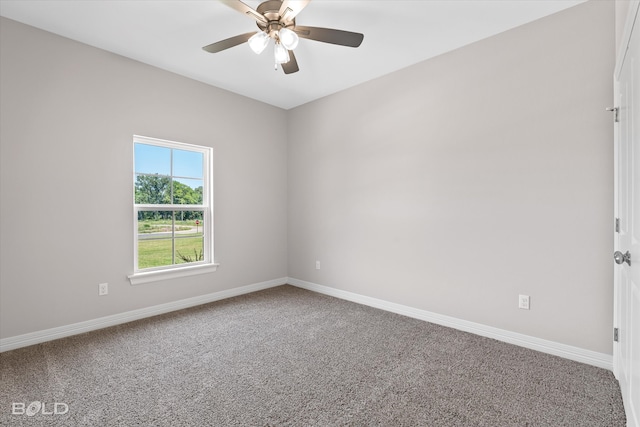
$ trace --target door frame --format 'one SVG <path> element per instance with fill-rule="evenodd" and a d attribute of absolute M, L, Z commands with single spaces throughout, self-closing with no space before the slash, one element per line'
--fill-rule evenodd
<path fill-rule="evenodd" d="M 640 16 L 640 0 L 631 0 L 629 6 L 621 41 L 616 57 L 616 61 L 613 79 L 614 89 L 614 106 L 618 106 L 620 101 L 620 91 L 618 82 L 630 40 L 636 17 Z M 619 218 L 618 205 L 618 189 L 619 185 L 618 178 L 619 138 L 619 129 L 616 124 L 614 127 L 614 219 Z M 614 268 L 614 328 L 620 328 L 620 321 L 619 317 L 620 311 L 618 298 L 619 294 L 618 283 L 618 279 L 619 269 Z M 619 346 L 614 341 L 613 352 L 613 369 L 614 375 L 618 378 L 619 368 Z M 617 235 L 614 224 L 613 228 L 614 244 L 614 248 L 617 248 Z M 636 25 L 640 25 L 639 21 Z"/>
<path fill-rule="evenodd" d="M 619 108 L 621 98 L 620 87 L 618 83 L 631 39 L 632 31 L 640 32 L 640 0 L 631 0 L 629 3 L 625 24 L 617 54 L 615 68 L 613 77 L 614 89 L 614 106 Z M 614 218 L 620 218 L 619 205 L 619 167 L 620 145 L 620 134 L 619 125 L 616 123 L 614 127 Z M 621 316 L 621 303 L 620 276 L 621 272 L 619 268 L 614 268 L 614 313 L 613 326 L 619 330 L 623 326 Z M 613 350 L 613 372 L 616 378 L 620 379 L 621 371 L 622 373 L 620 343 L 614 341 Z M 637 420 L 631 419 L 633 414 L 631 407 L 630 396 L 625 396 L 623 392 L 623 399 L 625 408 L 627 415 L 627 422 L 630 427 L 636 427 Z M 614 246 L 615 250 L 620 250 L 618 241 L 619 235 L 615 230 L 613 226 Z M 635 104 L 640 107 L 640 100 Z M 636 337 L 639 331 L 635 331 Z M 622 331 L 626 334 L 629 331 Z M 638 143 L 636 140 L 632 143 Z"/>

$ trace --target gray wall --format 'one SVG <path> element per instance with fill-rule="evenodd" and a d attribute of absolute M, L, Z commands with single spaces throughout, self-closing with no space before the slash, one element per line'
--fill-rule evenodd
<path fill-rule="evenodd" d="M 604 353 L 611 353 L 612 301 L 612 122 L 603 109 L 611 104 L 615 36 L 613 2 L 590 2 L 287 112 L 2 18 L 0 29 L 0 337 L 4 338 L 286 276 Z M 216 273 L 131 287 L 125 275 L 132 273 L 132 134 L 214 146 L 216 259 L 221 265 Z M 289 127 L 288 140 L 271 138 L 259 130 L 274 124 Z M 517 310 L 517 294 L 531 294 L 531 311 Z M 97 297 L 97 283 L 110 282 L 110 296 Z M 246 127 L 237 112 L 257 121 Z"/>
<path fill-rule="evenodd" d="M 261 129 L 287 126 L 285 111 L 2 18 L 0 29 L 0 91 L 1 95 L 0 136 L 1 203 L 0 218 L 0 336 L 4 338 L 287 276 L 286 218 L 286 140 L 266 135 Z M 216 259 L 221 265 L 215 273 L 135 286 L 131 286 L 126 276 L 133 272 L 132 165 L 132 135 L 136 134 L 214 147 L 215 235 Z M 99 298 L 97 284 L 108 281 L 110 294 Z M 248 127 L 243 117 L 251 117 L 254 123 Z"/>
<path fill-rule="evenodd" d="M 590 2 L 289 111 L 288 185 L 289 205 L 289 273 L 290 277 L 607 354 L 612 354 L 612 285 L 613 128 L 611 115 L 603 110 L 611 105 L 615 39 L 613 2 Z M 531 295 L 531 311 L 517 309 L 518 294 Z M 315 270 L 315 260 L 321 260 L 321 270 Z"/>

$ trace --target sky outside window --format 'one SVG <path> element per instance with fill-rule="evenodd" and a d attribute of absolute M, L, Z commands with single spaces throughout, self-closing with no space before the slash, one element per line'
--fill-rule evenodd
<path fill-rule="evenodd" d="M 156 174 L 168 176 L 179 177 L 173 179 L 192 188 L 203 187 L 203 154 L 199 152 L 182 150 L 156 146 L 140 143 L 136 143 L 134 147 L 135 161 L 135 172 L 138 174 Z M 171 159 L 173 151 L 173 171 L 171 171 Z"/>

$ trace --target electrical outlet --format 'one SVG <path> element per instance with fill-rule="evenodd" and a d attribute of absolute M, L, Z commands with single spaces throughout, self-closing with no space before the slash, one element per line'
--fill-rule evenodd
<path fill-rule="evenodd" d="M 522 309 L 529 310 L 530 308 L 530 297 L 527 295 L 519 295 L 519 308 Z"/>
<path fill-rule="evenodd" d="M 99 284 L 99 296 L 107 295 L 108 293 L 108 283 L 103 283 Z"/>
<path fill-rule="evenodd" d="M 320 261 L 317 260 L 315 266 L 316 270 L 319 270 L 320 268 Z"/>

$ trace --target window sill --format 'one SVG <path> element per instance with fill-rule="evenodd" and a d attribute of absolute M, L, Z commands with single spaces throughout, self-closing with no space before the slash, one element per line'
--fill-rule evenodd
<path fill-rule="evenodd" d="M 204 265 L 182 267 L 169 270 L 161 270 L 136 273 L 128 276 L 132 286 L 135 285 L 158 281 L 184 277 L 215 272 L 219 264 L 206 264 Z"/>

